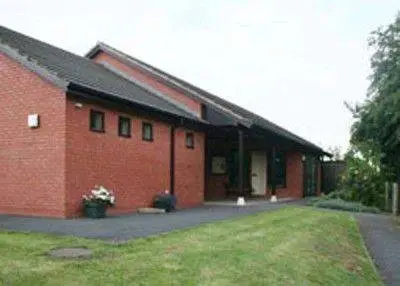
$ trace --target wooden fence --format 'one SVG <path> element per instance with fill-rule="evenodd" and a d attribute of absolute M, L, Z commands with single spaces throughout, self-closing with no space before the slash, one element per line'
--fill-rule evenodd
<path fill-rule="evenodd" d="M 345 161 L 325 161 L 321 163 L 321 191 L 326 194 L 332 191 L 337 190 L 338 185 L 340 181 L 340 178 L 342 174 L 345 170 L 346 169 L 346 165 Z"/>

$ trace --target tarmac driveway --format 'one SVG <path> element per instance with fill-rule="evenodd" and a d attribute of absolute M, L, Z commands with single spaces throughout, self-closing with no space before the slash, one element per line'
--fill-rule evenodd
<path fill-rule="evenodd" d="M 400 224 L 396 222 L 388 215 L 380 215 L 360 213 L 355 215 L 359 224 L 360 230 L 363 236 L 367 247 L 386 285 L 400 286 Z"/>
<path fill-rule="evenodd" d="M 245 206 L 236 206 L 233 204 L 223 203 L 207 204 L 200 207 L 182 210 L 176 212 L 164 214 L 135 214 L 124 216 L 109 217 L 102 219 L 63 219 L 41 218 L 0 215 L 0 228 L 19 231 L 27 231 L 49 233 L 63 235 L 71 235 L 80 237 L 101 239 L 117 243 L 122 243 L 127 240 L 135 238 L 148 236 L 168 232 L 173 230 L 191 227 L 205 223 L 243 216 L 259 212 L 278 209 L 295 202 L 271 203 L 267 201 L 252 202 Z"/>

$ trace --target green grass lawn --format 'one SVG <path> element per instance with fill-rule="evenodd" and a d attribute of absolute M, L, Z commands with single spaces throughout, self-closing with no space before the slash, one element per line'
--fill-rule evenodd
<path fill-rule="evenodd" d="M 139 239 L 123 245 L 109 245 L 101 241 L 27 233 L 4 232 L 0 231 L 0 282 L 6 285 L 245 285 L 381 285 L 381 281 L 376 272 L 364 247 L 354 219 L 347 213 L 321 211 L 305 207 L 289 207 L 277 211 L 258 214 L 239 219 L 204 225 L 194 228 L 145 239 Z M 47 252 L 55 247 L 86 246 L 94 251 L 94 257 L 89 260 L 61 260 L 48 257 Z"/>

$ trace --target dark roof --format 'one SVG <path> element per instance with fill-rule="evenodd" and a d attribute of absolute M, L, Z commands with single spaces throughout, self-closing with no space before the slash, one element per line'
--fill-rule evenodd
<path fill-rule="evenodd" d="M 281 127 L 264 118 L 237 105 L 221 98 L 195 86 L 185 81 L 167 73 L 138 59 L 124 53 L 104 43 L 100 42 L 86 54 L 86 57 L 91 58 L 95 56 L 98 52 L 103 51 L 111 54 L 121 59 L 126 63 L 134 66 L 151 73 L 154 76 L 162 80 L 173 87 L 178 89 L 187 95 L 198 100 L 207 106 L 210 107 L 213 113 L 213 118 L 218 118 L 218 121 L 214 122 L 208 118 L 211 124 L 224 125 L 220 122 L 225 122 L 230 123 L 234 122 L 247 127 L 256 126 L 311 149 L 315 151 L 327 154 L 318 146 L 304 139 Z"/>
<path fill-rule="evenodd" d="M 167 100 L 159 95 L 152 92 L 142 86 L 136 84 L 124 78 L 104 67 L 84 57 L 77 55 L 32 38 L 4 27 L 0 25 L 0 50 L 44 77 L 67 90 L 69 86 L 77 86 L 109 95 L 113 98 L 126 101 L 174 116 L 186 118 L 195 121 L 202 121 L 194 114 L 174 104 L 171 100 Z"/>

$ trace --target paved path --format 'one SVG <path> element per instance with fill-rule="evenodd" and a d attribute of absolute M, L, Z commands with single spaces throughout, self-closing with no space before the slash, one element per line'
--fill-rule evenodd
<path fill-rule="evenodd" d="M 144 237 L 184 228 L 192 227 L 200 224 L 222 220 L 246 215 L 264 211 L 278 209 L 288 204 L 293 204 L 297 202 L 290 202 L 274 204 L 264 201 L 257 201 L 243 207 L 239 207 L 232 204 L 208 204 L 201 207 L 177 211 L 172 213 L 162 214 L 135 214 L 127 216 L 110 217 L 103 219 L 70 219 L 66 220 L 60 219 L 23 217 L 4 215 L 0 215 L 0 228 L 21 231 L 27 231 L 49 233 L 65 235 L 71 235 L 80 237 L 101 239 L 117 243 L 122 243 L 127 240 L 140 237 Z"/>
<path fill-rule="evenodd" d="M 385 215 L 363 214 L 356 214 L 355 216 L 359 222 L 360 230 L 365 240 L 366 245 L 386 285 L 393 285 L 400 286 L 400 224 L 394 222 L 390 216 Z"/>

